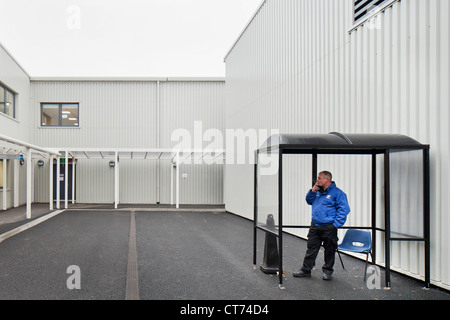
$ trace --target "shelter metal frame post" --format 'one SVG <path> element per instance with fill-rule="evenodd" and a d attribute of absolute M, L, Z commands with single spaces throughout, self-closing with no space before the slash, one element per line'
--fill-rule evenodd
<path fill-rule="evenodd" d="M 278 233 L 279 231 L 278 239 L 279 261 L 279 285 L 282 290 L 283 276 L 283 233 L 282 235 L 283 229 L 283 223 L 282 219 L 283 213 L 283 193 L 282 186 L 283 178 L 282 180 L 283 174 L 283 168 L 282 164 L 283 156 L 283 151 L 280 147 L 278 157 L 278 216 L 279 214 L 278 221 Z"/>
<path fill-rule="evenodd" d="M 385 195 L 385 282 L 386 288 L 390 288 L 391 284 L 390 283 L 390 247 L 391 237 L 390 214 L 390 152 L 387 148 L 384 153 L 384 173 Z"/>
<path fill-rule="evenodd" d="M 424 228 L 425 250 L 425 287 L 429 289 L 431 280 L 430 277 L 430 151 L 428 147 L 423 150 L 423 165 L 424 187 L 424 223 Z"/>
<path fill-rule="evenodd" d="M 257 187 L 258 181 L 258 160 L 259 152 L 255 150 L 255 154 L 254 175 L 254 218 L 253 243 L 253 262 L 254 268 L 256 271 L 257 247 L 257 220 L 258 210 L 257 205 L 258 197 L 257 199 L 258 189 L 258 185 Z"/>
<path fill-rule="evenodd" d="M 372 263 L 376 265 L 376 209 L 377 211 L 376 201 L 377 191 L 376 193 L 377 183 L 376 173 L 377 169 L 377 161 L 376 159 L 377 155 L 375 151 L 373 154 L 372 152 L 372 184 L 371 189 L 372 196 L 371 194 L 372 199 L 371 210 L 372 210 L 371 214 L 372 244 L 372 259 L 373 259 Z"/>
<path fill-rule="evenodd" d="M 317 164 L 318 160 L 318 156 L 317 152 L 313 152 L 312 155 L 312 185 L 313 187 L 317 179 L 318 173 L 317 174 L 318 168 Z"/>

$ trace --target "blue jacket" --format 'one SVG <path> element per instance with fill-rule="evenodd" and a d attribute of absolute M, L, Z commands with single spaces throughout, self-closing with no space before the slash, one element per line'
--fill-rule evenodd
<path fill-rule="evenodd" d="M 322 193 L 319 191 L 313 192 L 310 189 L 306 196 L 306 202 L 310 205 L 312 205 L 312 221 L 317 225 L 325 225 L 332 224 L 337 228 L 338 228 L 345 224 L 348 215 L 350 210 L 346 194 L 336 186 L 334 182 Z"/>

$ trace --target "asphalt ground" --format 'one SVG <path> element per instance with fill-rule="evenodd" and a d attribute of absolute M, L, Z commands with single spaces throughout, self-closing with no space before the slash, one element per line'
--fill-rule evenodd
<path fill-rule="evenodd" d="M 44 222 L 5 240 L 0 243 L 0 300 L 125 300 L 130 281 L 130 260 L 136 259 L 137 273 L 133 290 L 137 290 L 139 300 L 206 301 L 243 301 L 350 300 L 450 300 L 450 293 L 436 288 L 425 290 L 421 282 L 394 272 L 390 275 L 392 285 L 389 290 L 384 289 L 384 270 L 380 271 L 381 288 L 369 288 L 363 280 L 365 262 L 343 254 L 345 271 L 341 266 L 337 255 L 333 281 L 323 281 L 321 270 L 323 252 L 319 253 L 311 278 L 292 278 L 292 272 L 299 270 L 306 248 L 306 241 L 288 234 L 283 237 L 284 290 L 279 288 L 277 275 L 266 275 L 258 269 L 262 261 L 266 234 L 258 230 L 258 264 L 255 271 L 252 260 L 253 236 L 253 222 L 227 212 L 165 211 L 147 211 L 137 208 L 132 210 L 67 210 Z M 130 237 L 132 214 L 135 222 L 135 243 Z M 80 288 L 69 289 L 78 274 Z M 134 246 L 137 254 L 132 258 L 130 251 Z M 80 273 L 74 272 L 71 266 L 76 266 Z M 8 228 L 7 224 L 2 226 L 3 231 Z"/>

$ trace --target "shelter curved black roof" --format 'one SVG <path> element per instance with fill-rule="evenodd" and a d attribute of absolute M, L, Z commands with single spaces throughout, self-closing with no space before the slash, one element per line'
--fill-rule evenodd
<path fill-rule="evenodd" d="M 328 134 L 280 134 L 272 135 L 263 145 L 260 149 L 271 148 L 296 149 L 296 148 L 307 149 L 338 149 L 340 148 L 347 149 L 421 149 L 427 146 L 407 136 L 399 134 L 346 134 L 335 132 L 331 132 Z"/>

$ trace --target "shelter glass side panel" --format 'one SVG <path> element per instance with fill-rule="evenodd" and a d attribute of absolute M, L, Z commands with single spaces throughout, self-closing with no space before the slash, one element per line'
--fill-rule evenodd
<path fill-rule="evenodd" d="M 283 154 L 283 226 L 304 226 L 304 228 L 286 228 L 284 231 L 306 238 L 309 228 L 305 228 L 311 224 L 311 206 L 308 205 L 305 198 L 307 193 L 313 184 L 312 173 L 312 155 L 306 154 Z"/>
<path fill-rule="evenodd" d="M 391 171 L 390 184 L 391 224 L 391 236 L 401 238 L 421 238 L 425 235 L 423 234 L 424 218 L 424 201 L 423 196 L 424 192 L 423 185 L 423 150 L 413 150 L 415 151 L 391 152 L 390 157 L 390 167 Z"/>
<path fill-rule="evenodd" d="M 279 151 L 278 150 L 268 153 L 262 153 L 258 154 L 257 187 L 257 210 L 256 225 L 263 227 L 267 227 L 270 231 L 278 232 L 279 220 Z"/>

